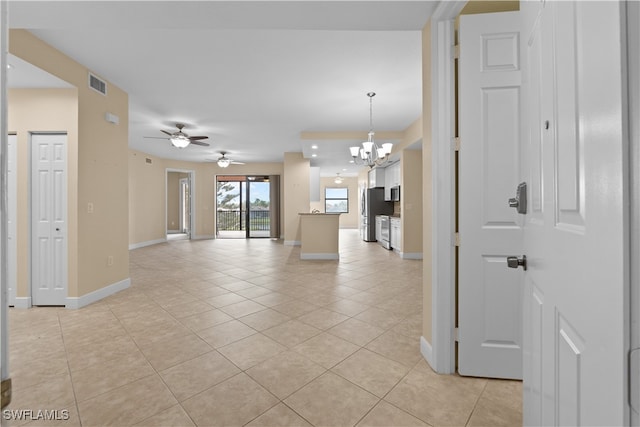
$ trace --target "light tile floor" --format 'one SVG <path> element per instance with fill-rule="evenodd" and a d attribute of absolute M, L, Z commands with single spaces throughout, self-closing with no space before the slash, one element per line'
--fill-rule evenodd
<path fill-rule="evenodd" d="M 69 421 L 47 422 L 3 421 L 3 425 L 27 425 L 262 426 L 480 426 L 521 425 L 521 382 L 436 375 L 418 352 L 422 323 L 422 262 L 405 260 L 377 245 L 360 241 L 355 230 L 342 230 L 339 261 L 300 261 L 299 249 L 268 239 L 244 240 L 177 241 L 131 251 L 131 288 L 82 309 L 42 308 L 10 311 L 10 355 L 14 394 L 10 409 L 68 410 Z"/>

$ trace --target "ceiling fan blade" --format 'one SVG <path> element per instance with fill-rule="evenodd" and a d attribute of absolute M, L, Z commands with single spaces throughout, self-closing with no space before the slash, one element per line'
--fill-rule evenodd
<path fill-rule="evenodd" d="M 163 130 L 160 131 L 170 136 L 172 136 L 172 132 L 171 134 L 170 132 Z"/>
<path fill-rule="evenodd" d="M 243 162 L 231 161 L 231 164 L 240 165 L 245 165 L 245 163 Z"/>
<path fill-rule="evenodd" d="M 202 146 L 208 146 L 211 144 L 203 142 L 195 140 L 191 140 L 191 144 Z"/>
<path fill-rule="evenodd" d="M 170 138 L 162 137 L 158 137 L 144 136 L 144 138 L 153 139 L 160 139 L 167 140 Z"/>
<path fill-rule="evenodd" d="M 193 140 L 197 140 L 208 139 L 208 136 L 189 136 L 188 138 L 193 141 Z"/>

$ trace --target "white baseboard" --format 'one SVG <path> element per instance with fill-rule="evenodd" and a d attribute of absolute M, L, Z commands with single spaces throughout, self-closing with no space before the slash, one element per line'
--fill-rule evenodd
<path fill-rule="evenodd" d="M 214 239 L 217 237 L 214 235 L 196 235 L 191 238 L 191 240 L 201 240 Z"/>
<path fill-rule="evenodd" d="M 158 239 L 149 241 L 136 243 L 132 244 L 129 245 L 129 250 L 137 249 L 140 248 L 166 242 L 166 238 L 161 238 L 163 239 Z"/>
<path fill-rule="evenodd" d="M 413 253 L 409 252 L 400 252 L 400 256 L 402 259 L 421 260 L 423 259 L 423 253 L 421 252 L 417 252 Z"/>
<path fill-rule="evenodd" d="M 284 243 L 285 246 L 301 246 L 301 241 L 292 240 L 294 241 L 289 240 L 285 240 Z"/>
<path fill-rule="evenodd" d="M 14 308 L 23 309 L 27 309 L 32 307 L 32 302 L 31 297 L 16 297 L 14 301 Z"/>
<path fill-rule="evenodd" d="M 71 309 L 76 309 L 81 308 L 125 289 L 129 288 L 132 280 L 128 278 L 118 282 L 117 282 L 79 297 L 66 297 L 66 308 Z"/>
<path fill-rule="evenodd" d="M 435 365 L 433 361 L 433 352 L 431 344 L 423 337 L 425 336 L 421 336 L 420 341 L 420 350 L 422 355 L 427 362 L 433 370 L 437 372 Z"/>
<path fill-rule="evenodd" d="M 339 254 L 337 253 L 301 253 L 299 257 L 303 260 L 339 260 Z"/>

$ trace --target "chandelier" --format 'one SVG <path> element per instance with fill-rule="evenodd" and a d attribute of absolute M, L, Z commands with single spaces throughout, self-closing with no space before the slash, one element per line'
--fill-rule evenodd
<path fill-rule="evenodd" d="M 373 131 L 372 108 L 372 98 L 376 95 L 373 91 L 366 94 L 369 98 L 370 108 L 370 129 L 368 133 L 368 140 L 362 143 L 362 147 L 356 146 L 350 147 L 350 152 L 353 159 L 351 163 L 368 165 L 371 168 L 382 165 L 388 162 L 393 144 L 391 143 L 383 143 L 380 147 L 375 143 L 374 138 L 375 132 Z"/>

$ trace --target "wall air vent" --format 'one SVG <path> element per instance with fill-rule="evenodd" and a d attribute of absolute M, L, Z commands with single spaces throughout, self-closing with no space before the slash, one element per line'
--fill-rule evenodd
<path fill-rule="evenodd" d="M 151 158 L 147 158 L 145 159 L 147 164 L 152 164 L 152 160 Z"/>
<path fill-rule="evenodd" d="M 90 87 L 96 91 L 104 95 L 106 95 L 107 91 L 107 83 L 91 73 L 89 73 L 89 87 Z"/>

